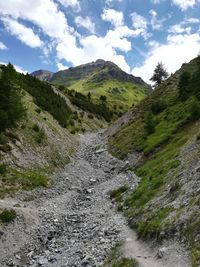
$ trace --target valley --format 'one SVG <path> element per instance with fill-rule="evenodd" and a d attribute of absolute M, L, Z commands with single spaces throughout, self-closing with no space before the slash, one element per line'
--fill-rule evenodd
<path fill-rule="evenodd" d="M 0 67 L 0 239 L 0 258 L 1 266 L 32 267 L 44 266 L 61 267 L 85 266 L 92 267 L 198 267 L 200 263 L 200 237 L 199 232 L 200 218 L 199 205 L 200 171 L 199 154 L 200 149 L 199 136 L 200 103 L 199 88 L 200 58 L 197 57 L 166 79 L 153 90 L 140 78 L 125 73 L 112 62 L 100 60 L 55 73 L 44 71 L 36 71 L 30 75 L 17 73 L 11 64 Z"/>
<path fill-rule="evenodd" d="M 38 189 L 31 192 L 18 193 L 15 198 L 6 198 L 0 201 L 0 208 L 5 207 L 15 209 L 18 215 L 14 223 L 2 229 L 1 234 L 0 250 L 1 266 L 74 266 L 112 266 L 107 264 L 103 265 L 106 258 L 112 248 L 121 242 L 120 253 L 124 257 L 136 259 L 140 266 L 147 267 L 177 266 L 184 267 L 190 267 L 190 261 L 184 246 L 180 245 L 175 242 L 170 242 L 163 243 L 161 247 L 152 243 L 147 244 L 138 239 L 136 233 L 130 229 L 124 218 L 116 209 L 114 204 L 109 197 L 109 192 L 124 185 L 132 187 L 136 186 L 139 181 L 138 177 L 128 170 L 125 162 L 113 158 L 106 150 L 102 135 L 103 134 L 86 134 L 80 136 L 80 144 L 77 153 L 65 168 L 52 176 L 53 186 L 44 190 Z M 161 259 L 157 255 L 163 248 L 164 254 Z"/>

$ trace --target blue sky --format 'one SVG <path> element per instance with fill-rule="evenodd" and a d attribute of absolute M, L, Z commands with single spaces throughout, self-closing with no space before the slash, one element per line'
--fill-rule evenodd
<path fill-rule="evenodd" d="M 100 58 L 114 62 L 124 70 L 136 76 L 140 76 L 148 82 L 155 66 L 158 61 L 162 61 L 170 73 L 180 68 L 181 64 L 194 58 L 200 51 L 200 0 L 86 0 L 8 0 L 0 2 L 0 63 L 12 62 L 18 70 L 30 72 L 39 69 L 46 69 L 54 71 L 94 61 Z"/>

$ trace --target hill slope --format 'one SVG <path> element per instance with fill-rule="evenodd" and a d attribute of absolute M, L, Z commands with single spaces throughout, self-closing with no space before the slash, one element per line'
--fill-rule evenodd
<path fill-rule="evenodd" d="M 200 99 L 199 95 L 200 73 L 200 58 L 196 58 L 188 64 L 184 64 L 181 69 L 169 78 L 148 97 L 132 110 L 120 118 L 106 133 L 109 137 L 108 146 L 112 154 L 120 158 L 128 159 L 130 164 L 130 169 L 134 170 L 141 178 L 141 180 L 136 190 L 123 193 L 119 189 L 115 194 L 120 208 L 124 210 L 131 226 L 135 227 L 140 237 L 145 238 L 153 238 L 160 242 L 169 238 L 179 237 L 181 241 L 186 242 L 191 251 L 192 266 L 197 267 L 200 263 L 200 240 L 199 229 L 200 225 L 199 196 L 200 181 L 199 178 L 199 171 L 200 167 L 199 156 Z"/>
<path fill-rule="evenodd" d="M 95 115 L 83 110 L 70 102 L 70 100 L 55 88 L 50 85 L 35 78 L 29 75 L 24 75 L 16 72 L 10 63 L 8 66 L 1 66 L 0 73 L 0 169 L 0 198 L 5 196 L 21 189 L 31 189 L 37 186 L 48 186 L 48 178 L 56 168 L 64 167 L 69 162 L 72 155 L 76 148 L 77 140 L 71 133 L 90 131 L 98 129 L 106 125 L 105 120 L 101 117 L 97 118 Z"/>
<path fill-rule="evenodd" d="M 115 109 L 120 107 L 121 111 L 127 111 L 131 106 L 136 104 L 148 94 L 150 90 L 150 88 L 141 78 L 128 74 L 121 70 L 118 66 L 111 62 L 102 60 L 98 60 L 95 62 L 89 63 L 58 72 L 49 77 L 48 81 L 56 85 L 61 85 L 67 87 L 76 91 L 81 92 L 87 95 L 90 92 L 94 98 L 98 99 L 102 95 L 106 95 L 110 107 L 118 106 Z M 37 72 L 32 73 L 37 76 Z M 39 78 L 43 77 L 39 74 Z"/>

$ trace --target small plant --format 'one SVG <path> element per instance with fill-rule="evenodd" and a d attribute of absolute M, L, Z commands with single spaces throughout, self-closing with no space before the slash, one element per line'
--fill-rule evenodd
<path fill-rule="evenodd" d="M 40 129 L 36 137 L 35 136 L 35 141 L 39 144 L 43 143 L 46 138 L 46 135 L 43 129 Z"/>
<path fill-rule="evenodd" d="M 88 114 L 88 118 L 91 119 L 95 118 L 94 117 L 92 114 Z"/>
<path fill-rule="evenodd" d="M 4 175 L 7 171 L 7 166 L 4 164 L 0 164 L 0 174 Z"/>
<path fill-rule="evenodd" d="M 147 135 L 149 135 L 153 133 L 154 133 L 156 124 L 156 122 L 152 113 L 150 111 L 147 115 L 145 124 L 145 128 Z"/>
<path fill-rule="evenodd" d="M 0 220 L 4 223 L 8 223 L 14 221 L 15 217 L 16 219 L 16 214 L 15 210 L 11 209 L 10 210 L 6 209 L 4 209 L 0 214 Z"/>
<path fill-rule="evenodd" d="M 40 114 L 41 113 L 41 109 L 39 108 L 37 108 L 35 109 L 36 113 Z"/>
<path fill-rule="evenodd" d="M 35 123 L 32 127 L 32 128 L 35 132 L 39 132 L 40 129 L 38 125 L 36 124 Z"/>
<path fill-rule="evenodd" d="M 122 194 L 126 192 L 127 190 L 128 192 L 129 187 L 127 185 L 123 185 L 125 186 L 122 186 L 117 189 L 111 191 L 110 194 L 110 199 L 114 199 L 119 202 L 120 202 L 122 198 Z"/>
<path fill-rule="evenodd" d="M 75 126 L 75 123 L 73 119 L 72 118 L 69 122 L 69 123 L 72 127 Z"/>
<path fill-rule="evenodd" d="M 196 140 L 199 141 L 200 139 L 200 133 L 198 133 L 196 137 Z"/>

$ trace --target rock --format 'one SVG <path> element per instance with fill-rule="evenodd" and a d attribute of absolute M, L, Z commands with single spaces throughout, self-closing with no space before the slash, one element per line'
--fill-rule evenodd
<path fill-rule="evenodd" d="M 20 260 L 22 258 L 18 255 L 15 255 L 16 259 Z"/>
<path fill-rule="evenodd" d="M 167 249 L 166 247 L 163 247 L 159 249 L 157 253 L 157 257 L 159 258 L 163 258 L 166 253 Z"/>
<path fill-rule="evenodd" d="M 2 235 L 3 237 L 4 233 L 1 229 L 0 232 L 0 239 Z"/>
<path fill-rule="evenodd" d="M 48 264 L 48 259 L 43 256 L 40 256 L 37 262 L 38 262 L 39 266 L 47 266 Z"/>
<path fill-rule="evenodd" d="M 96 151 L 95 150 L 95 154 L 99 154 L 103 152 L 107 151 L 107 149 L 100 149 Z"/>

